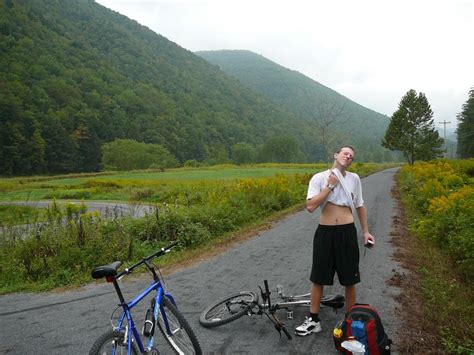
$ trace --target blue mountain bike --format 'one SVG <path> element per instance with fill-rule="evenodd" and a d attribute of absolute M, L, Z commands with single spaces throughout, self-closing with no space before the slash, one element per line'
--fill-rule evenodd
<path fill-rule="evenodd" d="M 94 279 L 106 278 L 107 282 L 113 283 L 120 302 L 116 310 L 122 308 L 123 312 L 119 318 L 117 324 L 114 329 L 104 334 L 96 340 L 91 349 L 89 354 L 151 354 L 156 355 L 160 353 L 154 346 L 157 327 L 160 331 L 170 346 L 176 354 L 202 354 L 199 342 L 189 324 L 180 312 L 172 295 L 166 292 L 152 260 L 170 251 L 178 242 L 175 242 L 163 248 L 123 271 L 118 273 L 121 262 L 117 261 L 111 264 L 97 267 L 91 272 Z M 153 282 L 133 300 L 127 303 L 124 298 L 117 280 L 131 273 L 140 265 L 145 265 L 153 276 Z M 148 295 L 155 291 L 150 307 L 147 311 L 142 331 L 143 340 L 132 317 L 132 309 Z"/>

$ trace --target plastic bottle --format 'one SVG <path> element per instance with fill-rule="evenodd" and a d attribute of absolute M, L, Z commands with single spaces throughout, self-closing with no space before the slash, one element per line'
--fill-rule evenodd
<path fill-rule="evenodd" d="M 339 321 L 341 322 L 338 322 L 333 330 L 333 339 L 335 347 L 338 351 L 344 351 L 344 349 L 341 345 L 344 339 L 344 332 L 342 328 L 342 322 L 344 321 Z"/>
<path fill-rule="evenodd" d="M 152 309 L 148 309 L 146 315 L 144 325 L 142 330 L 142 334 L 147 337 L 153 335 L 154 331 L 154 325 L 155 323 L 153 311 Z"/>
<path fill-rule="evenodd" d="M 365 354 L 365 345 L 360 342 L 353 337 L 349 337 L 349 339 L 342 342 L 341 346 L 348 351 L 352 352 L 353 355 L 361 355 Z"/>

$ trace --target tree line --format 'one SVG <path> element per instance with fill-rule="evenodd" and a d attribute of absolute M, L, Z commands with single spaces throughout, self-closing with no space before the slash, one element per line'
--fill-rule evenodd
<path fill-rule="evenodd" d="M 111 142 L 103 144 L 101 149 L 102 155 L 102 164 L 104 169 L 109 170 L 119 170 L 123 171 L 141 169 L 162 169 L 178 167 L 180 164 L 174 155 L 161 145 L 155 144 L 149 144 L 128 139 L 118 139 Z M 206 162 L 211 165 L 219 163 L 248 164 L 266 162 L 282 163 L 287 162 L 302 162 L 302 153 L 299 148 L 298 143 L 294 138 L 288 136 L 272 137 L 265 143 L 257 147 L 245 142 L 241 142 L 234 144 L 231 148 L 230 156 L 226 155 L 217 158 L 218 160 Z M 194 167 L 204 164 L 194 159 L 189 159 L 182 164 L 185 166 Z"/>

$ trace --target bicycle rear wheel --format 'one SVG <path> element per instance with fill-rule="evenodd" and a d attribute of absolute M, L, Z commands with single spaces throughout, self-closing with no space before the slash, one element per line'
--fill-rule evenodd
<path fill-rule="evenodd" d="M 248 291 L 244 291 L 239 293 L 228 296 L 218 301 L 207 308 L 202 312 L 199 320 L 201 325 L 209 328 L 219 326 L 233 321 L 243 316 L 257 304 L 258 296 L 256 293 Z"/>
<path fill-rule="evenodd" d="M 157 323 L 161 332 L 175 353 L 184 355 L 193 354 L 197 354 L 201 355 L 202 353 L 199 343 L 192 329 L 187 321 L 181 313 L 176 307 L 168 298 L 164 297 L 162 305 L 165 315 L 160 308 Z M 169 333 L 166 326 L 165 316 L 169 327 Z"/>
<path fill-rule="evenodd" d="M 124 341 L 124 333 L 117 331 L 109 331 L 98 338 L 94 343 L 88 355 L 105 355 L 109 354 L 126 355 L 128 350 L 128 345 Z M 139 353 L 136 347 L 135 342 L 132 345 L 132 354 L 137 354 Z"/>

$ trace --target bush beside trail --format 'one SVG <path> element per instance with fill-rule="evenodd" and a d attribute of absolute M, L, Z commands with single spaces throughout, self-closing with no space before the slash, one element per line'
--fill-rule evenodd
<path fill-rule="evenodd" d="M 455 161 L 442 160 L 426 163 L 418 163 L 412 166 L 405 166 L 401 169 L 400 180 L 404 197 L 414 218 L 411 227 L 415 234 L 431 240 L 444 250 L 448 251 L 460 273 L 472 283 L 474 279 L 474 240 L 472 233 L 474 222 L 474 159 Z"/>

